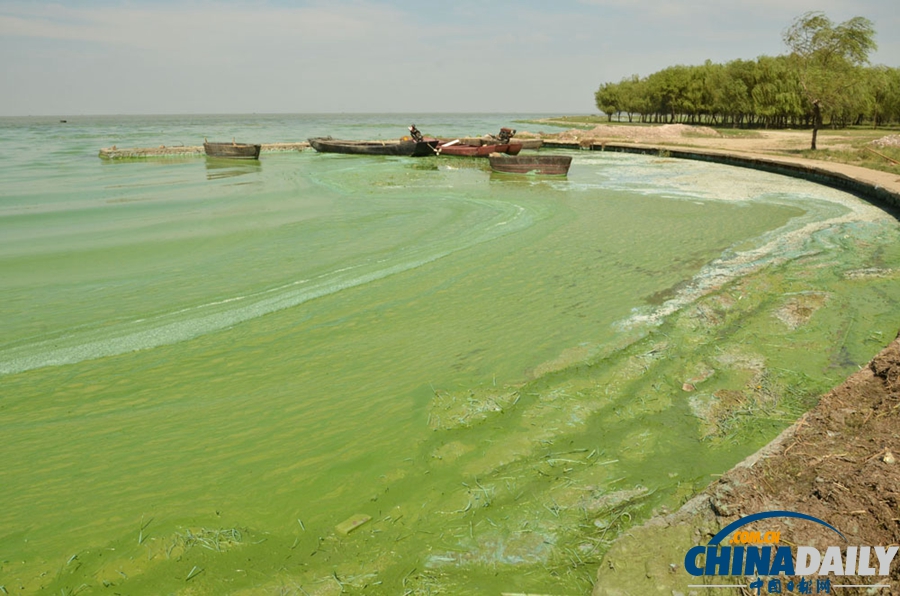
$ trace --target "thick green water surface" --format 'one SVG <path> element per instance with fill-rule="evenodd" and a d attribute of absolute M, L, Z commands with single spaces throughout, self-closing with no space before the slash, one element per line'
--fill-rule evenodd
<path fill-rule="evenodd" d="M 7 167 L 0 207 L 0 480 L 0 583 L 8 593 L 97 594 L 412 594 L 587 593 L 605 547 L 621 531 L 663 507 L 673 508 L 788 425 L 827 389 L 877 352 L 895 334 L 900 255 L 897 221 L 857 198 L 809 183 L 723 166 L 632 156 L 577 152 L 568 180 L 548 180 L 491 175 L 485 164 L 451 158 L 373 158 L 305 153 L 264 154 L 259 163 L 215 162 L 201 158 Z M 346 535 L 339 525 L 354 516 L 369 520 Z"/>

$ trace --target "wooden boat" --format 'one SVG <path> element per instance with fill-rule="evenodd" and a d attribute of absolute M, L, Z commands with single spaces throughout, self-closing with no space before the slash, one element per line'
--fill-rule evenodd
<path fill-rule="evenodd" d="M 533 154 L 513 156 L 496 153 L 489 156 L 490 164 L 493 171 L 505 173 L 566 176 L 571 164 L 572 157 L 559 155 L 537 155 Z"/>
<path fill-rule="evenodd" d="M 413 139 L 407 140 L 363 141 L 339 140 L 328 137 L 317 137 L 308 139 L 311 146 L 318 152 L 351 154 L 376 155 L 408 156 L 417 157 L 434 155 L 438 140 L 428 138 L 418 141 Z"/>
<path fill-rule="evenodd" d="M 504 127 L 500 129 L 500 134 L 476 139 L 458 139 L 447 142 L 443 142 L 438 145 L 436 153 L 440 155 L 447 155 L 477 157 L 487 157 L 492 153 L 505 153 L 511 155 L 516 155 L 523 149 L 523 144 L 517 140 L 513 140 L 516 130 Z"/>
<path fill-rule="evenodd" d="M 231 143 L 223 142 L 213 142 L 211 143 L 204 139 L 204 150 L 207 156 L 213 157 L 237 159 L 258 159 L 261 149 L 261 144 L 238 144 L 233 139 Z"/>
<path fill-rule="evenodd" d="M 519 143 L 491 144 L 486 144 L 477 146 L 471 145 L 456 140 L 438 144 L 435 153 L 438 155 L 445 155 L 475 157 L 487 157 L 492 153 L 505 153 L 511 155 L 517 155 L 521 150 L 523 146 Z"/>

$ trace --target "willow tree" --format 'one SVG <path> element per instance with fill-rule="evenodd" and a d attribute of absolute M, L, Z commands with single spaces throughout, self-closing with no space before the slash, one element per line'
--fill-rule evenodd
<path fill-rule="evenodd" d="M 900 112 L 900 69 L 883 66 L 877 66 L 867 70 L 867 85 L 868 91 L 866 95 L 868 116 L 872 119 L 875 128 L 882 124 L 896 119 Z"/>
<path fill-rule="evenodd" d="M 859 67 L 868 63 L 868 54 L 876 48 L 873 24 L 865 17 L 855 17 L 836 26 L 821 12 L 807 12 L 796 19 L 783 33 L 783 40 L 792 52 L 791 57 L 803 93 L 812 110 L 813 126 L 811 149 L 815 150 L 818 131 L 822 124 L 822 110 L 833 109 L 849 94 L 859 79 Z"/>

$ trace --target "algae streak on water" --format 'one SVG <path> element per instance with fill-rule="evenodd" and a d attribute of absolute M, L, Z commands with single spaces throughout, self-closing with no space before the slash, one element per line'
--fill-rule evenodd
<path fill-rule="evenodd" d="M 0 499 L 1 574 L 6 590 L 49 593 L 218 594 L 588 593 L 600 557 L 613 537 L 657 508 L 676 506 L 793 420 L 822 391 L 877 351 L 892 334 L 898 284 L 897 224 L 855 198 L 813 185 L 730 168 L 629 156 L 578 155 L 568 181 L 507 181 L 441 158 L 421 160 L 307 155 L 274 155 L 254 170 L 227 177 L 201 163 L 117 164 L 78 181 L 69 199 L 24 191 L 0 219 L 0 287 L 6 332 L 0 351 L 4 494 Z"/>

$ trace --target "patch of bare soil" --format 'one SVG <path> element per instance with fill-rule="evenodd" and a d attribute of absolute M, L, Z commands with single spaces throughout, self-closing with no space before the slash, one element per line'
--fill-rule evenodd
<path fill-rule="evenodd" d="M 895 340 L 864 368 L 822 398 L 819 404 L 797 424 L 792 437 L 755 465 L 730 472 L 709 489 L 714 510 L 726 522 L 760 511 L 785 510 L 800 512 L 826 521 L 846 535 L 848 545 L 890 545 L 900 543 L 900 425 L 900 341 Z M 782 541 L 791 544 L 815 546 L 823 552 L 837 538 L 832 531 L 817 524 L 798 522 L 782 533 Z M 890 575 L 891 594 L 900 594 L 900 565 L 894 564 Z M 854 575 L 844 578 L 832 577 L 832 584 L 875 583 Z M 868 589 L 842 588 L 840 594 L 866 594 Z"/>
<path fill-rule="evenodd" d="M 724 136 L 710 127 L 679 124 L 669 124 L 657 126 L 618 125 L 599 125 L 590 130 L 572 129 L 553 135 L 541 135 L 545 138 L 554 138 L 564 142 L 595 143 L 621 141 L 648 144 L 692 146 L 752 153 L 775 153 L 790 152 L 809 149 L 811 141 L 811 131 L 777 130 L 758 130 L 745 133 L 746 136 Z M 837 149 L 849 147 L 846 138 L 838 135 L 819 135 L 818 146 L 823 149 Z"/>
<path fill-rule="evenodd" d="M 681 124 L 667 124 L 659 126 L 646 127 L 611 125 L 599 125 L 590 130 L 572 129 L 558 134 L 558 140 L 569 141 L 594 140 L 618 138 L 631 140 L 639 142 L 657 142 L 688 137 L 708 137 L 713 138 L 721 136 L 719 132 L 711 128 L 703 126 L 692 126 Z"/>

